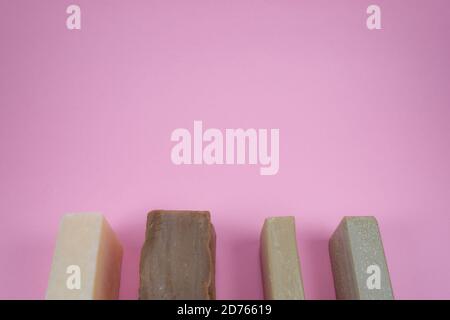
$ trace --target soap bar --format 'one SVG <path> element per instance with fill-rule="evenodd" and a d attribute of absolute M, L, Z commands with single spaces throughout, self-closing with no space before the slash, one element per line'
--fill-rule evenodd
<path fill-rule="evenodd" d="M 149 213 L 147 219 L 146 239 L 141 251 L 139 300 L 161 299 L 209 300 L 215 298 L 215 232 L 210 217 L 210 213 L 206 211 L 169 211 L 157 210 Z"/>
<path fill-rule="evenodd" d="M 332 268 L 337 299 L 354 300 L 390 300 L 394 299 L 393 292 L 385 256 L 381 238 L 377 221 L 374 217 L 344 217 L 340 224 L 332 236 L 329 243 L 329 249 Z"/>
<path fill-rule="evenodd" d="M 261 262 L 264 292 L 264 296 L 266 300 L 304 300 L 304 292 L 299 258 L 297 248 L 295 225 L 295 217 L 272 217 L 266 219 L 261 234 Z"/>
<path fill-rule="evenodd" d="M 122 255 L 122 247 L 110 226 L 101 214 L 70 214 L 64 216 L 61 223 L 52 264 L 46 299 L 53 300 L 102 300 L 117 299 L 119 295 Z"/>

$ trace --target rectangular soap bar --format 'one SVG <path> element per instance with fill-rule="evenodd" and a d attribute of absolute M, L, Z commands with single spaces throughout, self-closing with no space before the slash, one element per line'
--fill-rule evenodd
<path fill-rule="evenodd" d="M 360 300 L 390 300 L 394 299 L 391 283 L 381 238 L 377 221 L 374 217 L 344 217 L 337 229 L 332 236 L 329 243 L 329 249 L 332 268 L 337 299 Z"/>
<path fill-rule="evenodd" d="M 272 217 L 266 219 L 261 234 L 261 262 L 265 300 L 304 300 L 304 292 L 299 258 L 297 248 L 295 225 L 295 217 Z"/>
<path fill-rule="evenodd" d="M 210 213 L 206 211 L 167 211 L 157 210 L 149 213 L 147 219 L 146 239 L 141 252 L 140 271 L 140 280 L 139 299 L 145 300 L 156 299 L 183 299 L 190 300 L 194 299 L 203 300 L 215 299 L 215 232 L 210 217 Z"/>
<path fill-rule="evenodd" d="M 52 264 L 46 299 L 55 300 L 96 300 L 117 299 L 119 295 L 122 255 L 122 247 L 110 226 L 101 214 L 70 214 L 64 216 L 61 223 Z"/>

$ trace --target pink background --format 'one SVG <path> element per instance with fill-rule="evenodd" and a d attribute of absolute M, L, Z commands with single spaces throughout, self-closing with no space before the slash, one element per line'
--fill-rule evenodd
<path fill-rule="evenodd" d="M 450 129 L 450 36 L 450 1 L 316 1 L 245 0 L 193 1 L 75 1 L 82 9 L 82 31 L 70 31 L 65 28 L 66 8 L 73 1 L 0 1 L 0 298 L 44 298 L 59 221 L 63 213 L 93 211 L 105 214 L 124 245 L 121 299 L 137 298 L 139 255 L 144 236 L 146 213 L 152 209 L 210 209 L 217 232 L 217 298 L 262 299 L 258 250 L 260 230 L 265 216 L 295 215 L 306 296 L 311 299 L 335 299 L 327 245 L 327 241 L 343 215 L 375 215 L 379 220 L 396 298 L 450 298 Z M 202 120 L 205 128 L 280 128 L 280 170 L 276 176 L 260 176 L 257 166 L 174 166 L 170 159 L 170 134 L 176 127 L 192 128 L 193 120 Z M 382 7 L 382 31 L 369 31 L 366 27 L 366 7 L 374 2 Z"/>

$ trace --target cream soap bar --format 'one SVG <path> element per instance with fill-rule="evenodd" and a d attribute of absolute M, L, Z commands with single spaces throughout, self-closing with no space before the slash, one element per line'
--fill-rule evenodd
<path fill-rule="evenodd" d="M 103 216 L 99 214 L 70 214 L 64 216 L 61 223 L 52 264 L 46 299 L 53 300 L 98 300 L 117 299 L 119 295 L 122 255 L 122 247 L 113 231 Z"/>
<path fill-rule="evenodd" d="M 394 297 L 378 224 L 375 217 L 344 217 L 340 224 L 332 236 L 329 243 L 329 248 L 337 300 L 338 299 L 351 300 L 392 300 Z"/>
<path fill-rule="evenodd" d="M 297 248 L 295 225 L 295 221 L 294 217 L 272 217 L 265 220 L 261 235 L 261 263 L 263 279 L 264 295 L 266 300 L 304 300 L 304 292 L 299 258 Z"/>

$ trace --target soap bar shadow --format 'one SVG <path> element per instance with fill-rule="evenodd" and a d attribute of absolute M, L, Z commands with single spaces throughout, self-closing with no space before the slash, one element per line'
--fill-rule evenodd
<path fill-rule="evenodd" d="M 302 233 L 300 237 L 298 232 L 297 235 L 297 240 L 302 270 L 302 274 L 305 291 L 305 299 L 324 300 L 335 300 L 335 293 L 329 253 L 328 247 L 329 239 L 329 234 L 321 230 L 316 230 L 313 232 Z"/>
<path fill-rule="evenodd" d="M 115 230 L 118 237 L 123 247 L 123 255 L 121 277 L 120 295 L 118 299 L 125 300 L 134 300 L 138 299 L 139 283 L 139 268 L 141 251 L 144 241 L 146 224 L 134 219 L 135 223 L 131 224 L 120 224 Z M 141 220 L 145 221 L 147 215 L 143 214 Z M 134 221 L 131 218 L 130 221 Z"/>
<path fill-rule="evenodd" d="M 263 299 L 262 277 L 260 263 L 260 244 L 259 235 L 255 234 L 253 238 L 251 233 L 244 235 L 234 235 L 231 245 L 232 258 L 232 263 L 228 264 L 228 269 L 223 271 L 229 274 L 223 276 L 231 281 L 232 289 L 232 299 L 243 300 L 259 300 Z"/>

